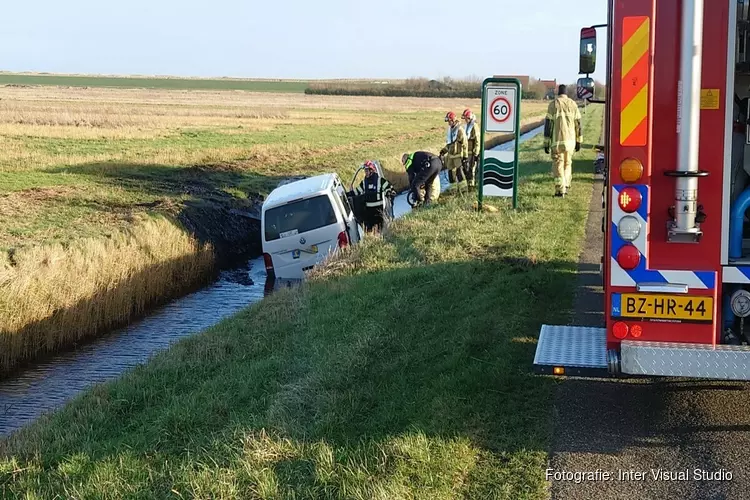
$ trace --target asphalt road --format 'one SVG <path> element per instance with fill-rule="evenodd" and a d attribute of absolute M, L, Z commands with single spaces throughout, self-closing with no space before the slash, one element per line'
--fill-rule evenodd
<path fill-rule="evenodd" d="M 562 380 L 557 390 L 555 401 L 555 432 L 549 468 L 554 472 L 610 472 L 610 480 L 561 480 L 550 480 L 552 499 L 598 500 L 621 499 L 749 499 L 750 493 L 750 384 L 678 379 L 655 381 L 583 380 Z M 579 291 L 576 298 L 575 325 L 603 326 L 603 299 L 598 271 L 602 250 L 601 215 L 601 181 L 595 184 L 587 227 L 587 241 L 580 260 Z M 714 475 L 715 480 L 695 480 L 696 469 Z M 644 477 L 618 477 L 620 470 L 644 472 Z M 654 480 L 653 474 L 660 470 L 673 475 Z M 687 473 L 685 481 L 678 476 L 678 472 Z"/>

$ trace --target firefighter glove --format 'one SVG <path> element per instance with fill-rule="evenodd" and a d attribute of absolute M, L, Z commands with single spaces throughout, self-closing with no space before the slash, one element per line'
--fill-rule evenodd
<path fill-rule="evenodd" d="M 445 147 L 440 151 L 439 156 L 443 156 L 447 153 L 448 149 Z"/>
<path fill-rule="evenodd" d="M 549 145 L 545 145 L 544 150 L 546 154 L 550 154 L 550 147 Z"/>
<path fill-rule="evenodd" d="M 461 161 L 462 167 L 467 168 L 469 164 L 469 160 L 466 156 L 465 158 L 462 158 L 462 163 Z"/>
<path fill-rule="evenodd" d="M 576 152 L 580 151 L 581 147 L 581 143 L 580 142 L 576 142 L 575 149 Z"/>

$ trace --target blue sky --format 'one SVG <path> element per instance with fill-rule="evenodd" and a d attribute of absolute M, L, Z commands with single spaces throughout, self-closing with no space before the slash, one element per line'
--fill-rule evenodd
<path fill-rule="evenodd" d="M 126 0 L 118 3 L 99 0 L 27 0 L 23 2 L 4 2 L 0 35 L 0 69 L 7 71 L 42 71 L 60 73 L 151 74 L 183 76 L 229 76 L 255 78 L 396 78 L 417 76 L 438 77 L 489 76 L 493 74 L 523 74 L 572 82 L 577 78 L 579 28 L 606 22 L 606 0 L 525 0 L 476 0 L 465 3 L 471 8 L 463 11 L 458 0 L 320 0 L 316 2 L 296 0 Z M 605 66 L 604 38 L 608 32 L 600 30 L 597 78 L 603 81 Z"/>

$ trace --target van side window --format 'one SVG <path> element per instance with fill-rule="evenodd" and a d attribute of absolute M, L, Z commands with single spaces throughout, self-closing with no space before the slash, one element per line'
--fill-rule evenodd
<path fill-rule="evenodd" d="M 272 241 L 283 237 L 296 235 L 337 223 L 336 214 L 328 195 L 320 195 L 312 198 L 297 201 L 269 209 L 265 214 L 265 241 Z"/>

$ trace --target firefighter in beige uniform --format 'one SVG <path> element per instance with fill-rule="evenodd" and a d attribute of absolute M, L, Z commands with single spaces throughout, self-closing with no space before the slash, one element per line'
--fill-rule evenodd
<path fill-rule="evenodd" d="M 445 155 L 445 165 L 448 170 L 449 181 L 451 184 L 460 183 L 464 180 L 464 176 L 463 172 L 468 164 L 468 143 L 465 129 L 461 125 L 454 112 L 452 111 L 446 114 L 445 120 L 449 125 L 447 133 L 446 145 L 440 152 L 441 157 Z"/>
<path fill-rule="evenodd" d="M 480 137 L 479 126 L 476 121 L 476 117 L 472 111 L 468 108 L 463 111 L 462 117 L 466 122 L 467 147 L 468 151 L 468 162 L 465 166 L 464 171 L 468 186 L 470 189 L 475 187 L 475 179 L 476 167 L 480 158 Z"/>
<path fill-rule="evenodd" d="M 560 85 L 558 89 L 558 95 L 549 105 L 545 122 L 544 139 L 545 152 L 552 155 L 553 167 L 553 175 L 555 179 L 555 196 L 562 197 L 570 190 L 572 178 L 572 157 L 574 152 L 580 151 L 582 141 L 581 116 L 577 103 L 566 95 L 566 85 Z"/>

